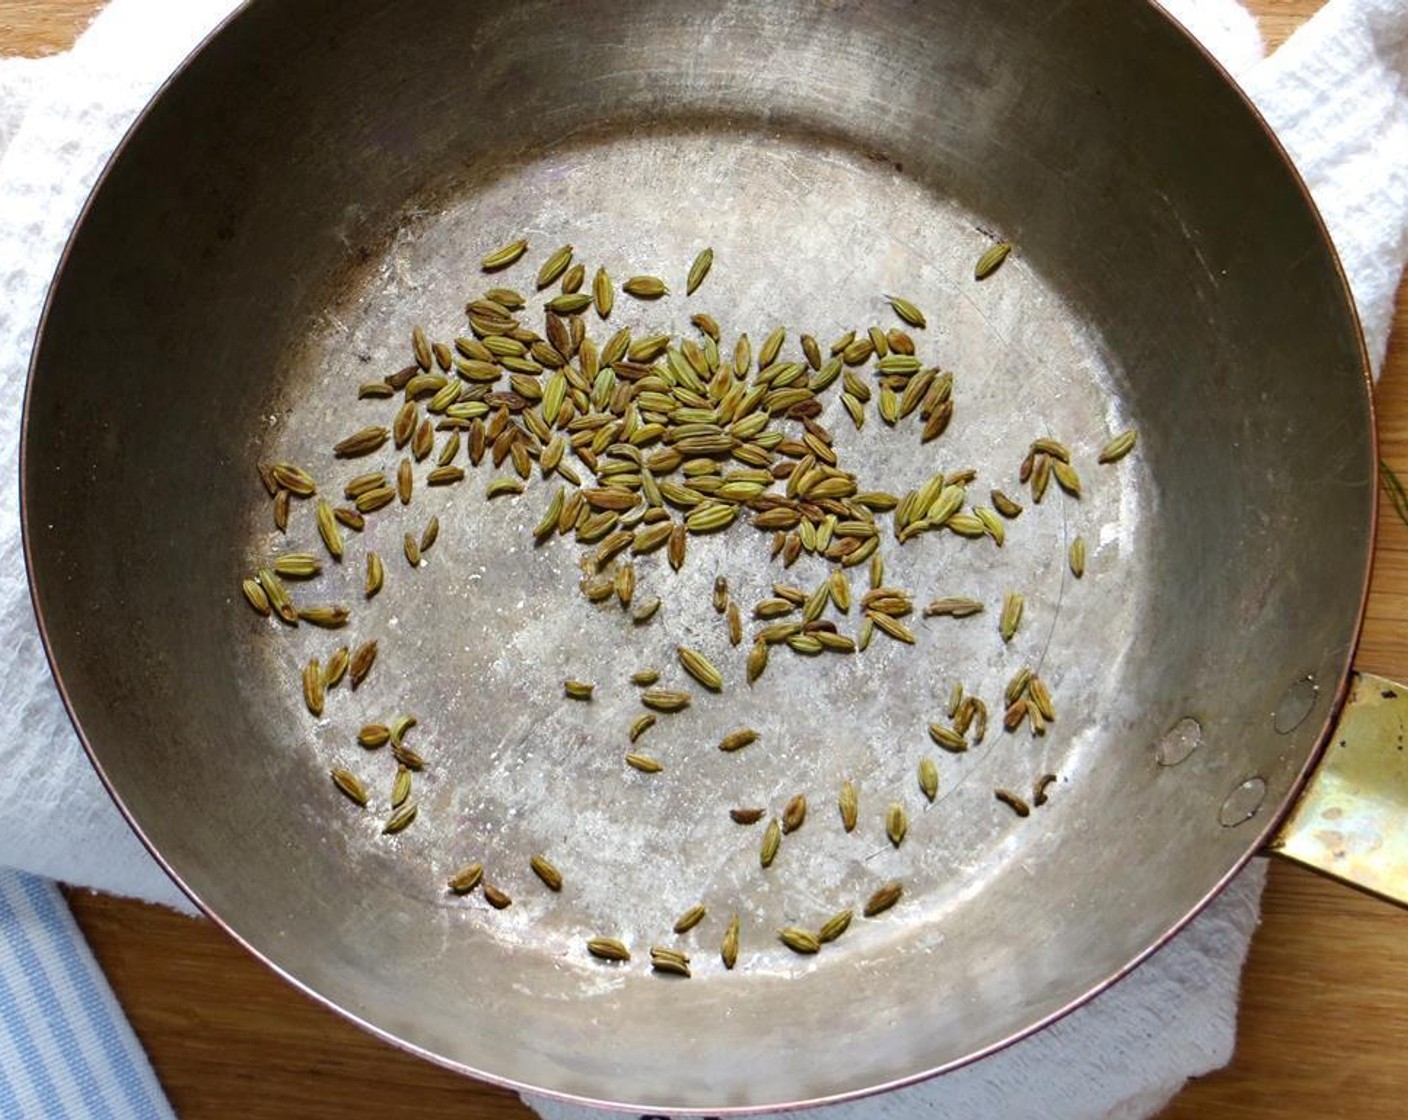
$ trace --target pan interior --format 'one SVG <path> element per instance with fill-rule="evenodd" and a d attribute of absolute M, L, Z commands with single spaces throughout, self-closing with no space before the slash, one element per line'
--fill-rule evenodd
<path fill-rule="evenodd" d="M 1037 27 L 1024 4 L 926 5 L 434 5 L 251 5 L 178 77 L 108 172 L 55 287 L 28 403 L 25 498 L 35 592 L 72 707 L 100 766 L 137 825 L 192 892 L 259 953 L 332 1004 L 433 1057 L 503 1081 L 658 1110 L 765 1106 L 851 1094 L 959 1062 L 1052 1015 L 1123 969 L 1194 908 L 1255 842 L 1311 755 L 1355 638 L 1373 494 L 1368 408 L 1353 317 L 1314 215 L 1250 112 L 1180 34 L 1145 5 L 1066 5 Z M 318 547 L 311 503 L 296 503 L 287 538 L 273 532 L 255 461 L 305 463 L 331 491 L 361 470 L 396 470 L 397 451 L 333 466 L 329 445 L 363 424 L 388 423 L 396 402 L 355 400 L 355 387 L 406 364 L 413 324 L 446 341 L 461 333 L 481 254 L 519 235 L 534 249 L 504 280 L 526 293 L 545 253 L 567 241 L 591 270 L 665 276 L 673 295 L 587 320 L 599 344 L 618 326 L 683 333 L 697 310 L 759 343 L 776 325 L 829 342 L 847 329 L 896 323 L 881 295 L 904 294 L 928 314 L 918 353 L 956 376 L 951 430 L 921 445 L 918 418 L 855 429 L 832 391 L 823 422 L 864 487 L 903 493 L 936 472 L 974 467 L 973 502 L 998 486 L 1025 504 L 1003 545 L 929 535 L 901 547 L 885 535 L 886 582 L 928 599 L 965 594 L 988 604 L 976 619 L 917 619 L 913 648 L 878 635 L 863 656 L 806 658 L 779 648 L 753 688 L 709 598 L 717 574 L 746 611 L 779 579 L 811 590 L 829 567 L 811 556 L 785 571 L 751 527 L 693 540 L 679 574 L 658 554 L 637 560 L 637 595 L 665 601 L 644 627 L 578 593 L 580 547 L 530 538 L 554 487 L 534 474 L 523 495 L 486 500 L 487 466 L 452 488 L 418 486 L 412 504 L 378 513 L 302 600 L 352 604 L 347 640 L 380 642 L 368 683 L 332 693 L 322 721 L 303 710 L 298 672 L 344 637 L 259 620 L 239 602 L 238 579 L 279 550 Z M 623 766 L 639 667 L 687 688 L 674 647 L 698 647 L 722 667 L 726 688 L 660 720 L 639 743 L 666 768 L 649 776 Z M 382 837 L 394 762 L 354 743 L 359 725 L 415 713 L 417 822 Z M 892 878 L 906 883 L 904 902 L 808 959 L 776 944 L 778 925 L 814 927 Z M 1029 441 L 1042 435 L 1074 447 L 1084 494 L 1032 503 L 1015 476 Z M 1042 738 L 1000 732 L 1001 688 L 1025 664 L 1050 681 L 1059 718 Z M 986 741 L 951 758 L 926 738 L 959 680 L 994 711 Z M 732 824 L 730 805 L 780 806 L 799 792 L 812 809 L 769 870 L 757 866 L 761 827 Z M 446 876 L 473 858 L 515 899 L 503 912 L 444 893 Z M 1059 774 L 1049 804 L 1021 820 L 993 798 L 998 785 L 1026 794 L 1042 773 Z M 691 981 L 651 977 L 643 960 L 657 942 L 695 955 Z M 368 779 L 374 810 L 359 814 L 326 781 L 333 765 Z M 626 969 L 591 961 L 584 938 L 620 935 L 636 954 Z M 996 276 L 976 284 L 972 263 L 998 237 L 1019 247 Z M 1142 433 L 1135 457 L 1100 468 L 1095 452 L 1126 426 Z M 1007 591 L 1026 595 L 1024 626 L 1004 645 L 995 619 Z M 441 537 L 414 572 L 400 549 L 435 513 Z M 861 826 L 845 835 L 834 801 L 844 778 L 861 788 Z M 715 949 L 734 911 L 743 928 L 739 968 L 724 972 Z M 717 258 L 698 294 L 684 298 L 684 269 L 705 244 Z M 911 831 L 898 850 L 884 838 L 884 807 L 907 804 Z M 529 854 L 548 855 L 567 879 L 554 896 L 527 870 Z M 941 795 L 927 805 L 914 777 L 921 756 L 938 760 Z M 362 600 L 365 551 L 384 557 L 386 589 Z M 1087 574 L 1076 582 L 1065 562 L 1075 535 L 1088 542 Z M 670 923 L 698 900 L 710 913 L 682 939 Z M 714 747 L 740 725 L 761 737 L 738 755 Z M 562 698 L 565 677 L 596 682 L 589 705 Z"/>

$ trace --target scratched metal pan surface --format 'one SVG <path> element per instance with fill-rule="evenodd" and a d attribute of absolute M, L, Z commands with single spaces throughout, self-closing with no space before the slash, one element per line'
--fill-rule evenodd
<path fill-rule="evenodd" d="M 1315 756 L 1357 637 L 1374 497 L 1371 413 L 1356 322 L 1333 253 L 1297 178 L 1240 94 L 1156 7 L 1140 2 L 689 3 L 464 4 L 314 0 L 246 6 L 174 78 L 127 139 L 94 195 L 53 288 L 27 398 L 23 488 L 32 585 L 58 679 L 96 765 L 149 847 L 207 912 L 291 981 L 388 1039 L 472 1074 L 569 1097 L 662 1111 L 747 1109 L 837 1099 L 947 1070 L 1036 1028 L 1114 981 L 1182 924 L 1258 846 Z M 396 467 L 397 452 L 334 464 L 330 444 L 365 424 L 388 423 L 396 402 L 357 400 L 355 387 L 407 364 L 413 324 L 444 340 L 462 333 L 482 254 L 519 235 L 533 247 L 503 281 L 526 291 L 549 250 L 569 241 L 590 271 L 665 276 L 673 294 L 585 320 L 598 343 L 615 327 L 682 332 L 698 310 L 758 342 L 776 325 L 831 341 L 847 329 L 897 325 L 881 294 L 903 293 L 927 312 L 919 354 L 957 375 L 950 431 L 921 444 L 917 418 L 855 430 L 832 391 L 822 420 L 864 487 L 903 492 L 939 470 L 976 469 L 975 500 L 998 486 L 1026 502 L 1003 547 L 931 533 L 900 547 L 885 534 L 886 579 L 916 597 L 974 596 L 988 609 L 968 620 L 912 618 L 913 648 L 879 635 L 863 655 L 806 658 L 781 647 L 753 688 L 709 598 L 717 574 L 747 611 L 775 578 L 812 588 L 828 565 L 807 555 L 785 572 L 751 526 L 692 540 L 678 575 L 657 555 L 639 559 L 636 594 L 665 600 L 647 626 L 582 598 L 577 544 L 530 540 L 553 489 L 535 474 L 522 495 L 485 500 L 490 467 L 432 491 L 419 464 L 413 501 L 378 512 L 298 600 L 351 605 L 342 634 L 260 619 L 240 600 L 240 579 L 282 549 L 318 549 L 311 502 L 295 502 L 287 537 L 275 534 L 256 461 L 299 462 L 331 493 L 359 470 Z M 1024 664 L 1049 681 L 1058 715 L 1043 738 L 992 731 L 965 755 L 945 756 L 925 736 L 958 680 L 1000 714 L 1001 687 Z M 697 646 L 721 666 L 725 689 L 659 721 L 638 744 L 665 766 L 649 776 L 623 764 L 641 667 L 691 688 L 672 651 Z M 383 837 L 394 763 L 355 744 L 359 725 L 414 712 L 419 819 Z M 322 720 L 303 709 L 298 675 L 305 660 L 375 637 L 381 652 L 365 685 L 332 691 Z M 1086 487 L 1033 505 L 1015 476 L 1028 442 L 1041 435 L 1070 443 Z M 807 958 L 777 943 L 778 926 L 814 927 L 898 878 L 902 902 Z M 812 809 L 766 872 L 758 864 L 761 827 L 733 824 L 730 806 L 780 807 L 799 792 Z M 514 899 L 506 911 L 445 892 L 446 876 L 473 859 Z M 1021 820 L 993 796 L 1058 773 L 1048 804 Z M 693 979 L 652 976 L 652 943 L 690 952 Z M 333 765 L 363 776 L 373 804 L 360 812 L 331 787 Z M 1093 462 L 1110 434 L 1139 429 L 1138 451 L 1115 468 Z M 992 279 L 974 283 L 973 262 L 998 237 L 1018 248 Z M 441 537 L 415 571 L 400 548 L 435 513 Z M 1026 594 L 1026 618 L 1009 646 L 996 633 L 1006 592 Z M 619 936 L 635 955 L 625 967 L 588 958 L 589 936 Z M 846 835 L 835 804 L 843 779 L 860 787 L 860 825 Z M 360 593 L 366 551 L 386 559 L 386 587 L 368 603 Z M 687 264 L 707 244 L 717 259 L 699 292 L 683 296 Z M 738 968 L 724 970 L 717 945 L 735 911 L 742 922 Z M 921 756 L 937 756 L 942 791 L 930 806 L 914 777 Z M 909 838 L 894 849 L 882 823 L 890 801 L 908 806 Z M 566 885 L 552 895 L 528 871 L 534 852 L 559 866 Z M 1077 583 L 1064 560 L 1076 534 L 1089 542 L 1087 573 Z M 736 755 L 714 745 L 742 725 L 761 737 Z M 562 698 L 567 676 L 596 682 L 590 704 Z M 670 925 L 696 901 L 708 916 L 681 938 Z"/>

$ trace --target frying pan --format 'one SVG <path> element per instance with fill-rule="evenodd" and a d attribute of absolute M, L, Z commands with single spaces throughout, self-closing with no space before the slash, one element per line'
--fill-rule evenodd
<path fill-rule="evenodd" d="M 1314 763 L 1345 693 L 1370 556 L 1375 454 L 1366 365 L 1352 305 L 1325 232 L 1285 156 L 1235 87 L 1157 7 L 1142 2 L 692 3 L 459 4 L 309 0 L 246 5 L 171 80 L 127 138 L 94 192 L 52 287 L 26 399 L 22 494 L 31 585 L 55 674 L 95 766 L 154 854 L 209 915 L 292 982 L 385 1038 L 468 1073 L 577 1099 L 662 1111 L 746 1109 L 838 1099 L 950 1069 L 1043 1025 L 1114 981 L 1170 936 L 1268 839 Z M 579 548 L 529 537 L 551 490 L 535 476 L 523 496 L 485 500 L 486 470 L 441 490 L 376 515 L 301 600 L 352 604 L 344 635 L 260 619 L 240 601 L 239 580 L 281 549 L 316 546 L 311 503 L 295 503 L 287 538 L 275 533 L 254 464 L 289 459 L 317 472 L 330 493 L 361 468 L 396 468 L 396 454 L 335 466 L 330 444 L 389 411 L 354 388 L 407 364 L 411 326 L 453 339 L 485 251 L 522 234 L 534 248 L 506 281 L 524 290 L 548 250 L 569 241 L 588 265 L 668 277 L 673 296 L 649 306 L 620 297 L 610 325 L 683 331 L 696 310 L 758 340 L 779 324 L 829 340 L 849 328 L 893 323 L 881 294 L 906 294 L 929 314 L 919 349 L 956 373 L 954 424 L 938 441 L 822 415 L 865 485 L 903 492 L 939 470 L 978 469 L 976 488 L 1017 490 L 1017 463 L 1038 435 L 1069 442 L 1087 483 L 1080 501 L 1053 492 L 1009 526 L 1005 548 L 931 536 L 887 551 L 887 579 L 918 596 L 974 595 L 990 605 L 977 620 L 917 619 L 914 648 L 878 637 L 863 656 L 810 659 L 781 652 L 752 689 L 708 599 L 718 573 L 747 608 L 778 578 L 810 587 L 827 569 L 811 555 L 785 573 L 753 529 L 693 539 L 681 573 L 643 557 L 637 594 L 664 598 L 661 616 L 641 628 L 577 594 Z M 1051 682 L 1059 717 L 1043 737 L 1000 734 L 941 764 L 941 795 L 927 806 L 912 776 L 955 680 L 990 700 L 1023 663 Z M 623 767 L 624 725 L 640 709 L 627 674 L 655 665 L 676 685 L 675 645 L 697 646 L 721 664 L 726 688 L 661 721 L 644 742 L 666 767 L 650 776 Z M 356 727 L 406 711 L 418 714 L 417 822 L 383 837 L 391 760 L 355 745 Z M 372 637 L 381 648 L 361 690 L 334 690 L 321 721 L 304 711 L 297 680 L 305 660 Z M 902 903 L 808 958 L 777 945 L 776 927 L 816 925 L 893 878 L 906 884 Z M 779 806 L 801 791 L 813 810 L 766 873 L 757 864 L 758 831 L 729 821 L 729 805 Z M 472 858 L 515 900 L 502 912 L 444 891 L 446 876 Z M 696 961 L 692 980 L 654 977 L 642 962 L 651 943 L 681 944 Z M 1020 820 L 992 795 L 1058 773 L 1049 804 Z M 436 513 L 442 533 L 419 570 L 400 561 L 400 540 Z M 1026 620 L 1009 646 L 996 637 L 996 604 L 1012 589 L 1027 595 Z M 327 783 L 333 765 L 365 775 L 374 803 L 361 813 Z M 627 968 L 591 961 L 582 944 L 591 935 L 621 936 L 636 954 Z M 1136 454 L 1116 467 L 1095 467 L 1095 449 L 1126 426 L 1142 433 Z M 848 776 L 861 788 L 861 826 L 847 835 L 835 820 L 835 791 Z M 997 275 L 975 284 L 972 262 L 999 237 L 1018 247 Z M 370 548 L 387 558 L 387 589 L 364 602 L 361 559 Z M 743 926 L 738 969 L 717 964 L 718 936 L 734 911 Z M 683 271 L 704 244 L 717 254 L 710 279 L 686 300 Z M 884 840 L 883 809 L 908 804 L 911 834 L 899 849 Z M 531 852 L 549 855 L 567 881 L 552 895 L 527 871 Z M 713 749 L 722 732 L 748 724 L 761 739 L 736 756 Z M 683 939 L 669 933 L 674 916 L 702 899 L 709 917 Z M 1088 573 L 1076 582 L 1064 559 L 1075 535 L 1089 541 Z M 562 699 L 567 676 L 596 681 L 590 705 Z"/>

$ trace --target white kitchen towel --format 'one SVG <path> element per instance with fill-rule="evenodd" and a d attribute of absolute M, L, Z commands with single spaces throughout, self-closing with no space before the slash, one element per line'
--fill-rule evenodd
<path fill-rule="evenodd" d="M 144 104 L 193 47 L 235 6 L 230 0 L 113 0 L 68 53 L 40 59 L 0 60 L 0 258 L 0 457 L 7 481 L 0 488 L 0 648 L 10 650 L 0 713 L 0 769 L 12 779 L 0 784 L 0 865 L 122 894 L 147 898 L 190 911 L 191 904 L 154 861 L 114 807 L 83 752 L 59 700 L 39 640 L 25 580 L 19 528 L 17 469 L 20 410 L 26 369 L 45 292 L 72 224 L 107 158 Z"/>
<path fill-rule="evenodd" d="M 861 1102 L 807 1114 L 810 1120 L 877 1116 L 1134 1118 L 1151 1114 L 1189 1077 L 1226 1064 L 1234 1041 L 1237 980 L 1255 920 L 1265 869 L 1256 863 L 1169 946 L 1092 1004 L 1015 1047 L 942 1079 Z M 1394 292 L 1408 246 L 1404 230 L 1408 206 L 1408 6 L 1401 0 L 1335 0 L 1288 44 L 1264 63 L 1254 23 L 1232 0 L 1169 0 L 1167 5 L 1247 87 L 1306 175 L 1350 273 L 1377 372 L 1383 356 Z M 43 295 L 72 222 L 109 152 L 146 100 L 191 47 L 235 5 L 229 0 L 113 0 L 71 53 L 46 60 L 0 60 L 0 402 L 0 457 L 14 479 L 18 436 L 18 404 Z M 45 663 L 21 576 L 16 486 L 0 487 L 0 642 L 12 651 L 5 706 L 0 704 L 0 765 L 27 780 L 0 784 L 0 864 L 179 906 L 185 901 L 134 838 L 107 799 L 67 723 Z M 532 1098 L 544 1115 L 567 1120 L 576 1110 Z"/>

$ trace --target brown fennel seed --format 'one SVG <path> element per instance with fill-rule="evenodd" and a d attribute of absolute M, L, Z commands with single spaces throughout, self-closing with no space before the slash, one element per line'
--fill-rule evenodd
<path fill-rule="evenodd" d="M 312 659 L 305 665 L 302 676 L 302 685 L 306 708 L 317 718 L 324 714 L 325 688 L 320 665 L 318 659 Z"/>
<path fill-rule="evenodd" d="M 631 277 L 623 283 L 622 290 L 628 294 L 638 299 L 648 300 L 657 299 L 668 293 L 668 289 L 663 280 L 653 276 L 640 275 Z"/>
<path fill-rule="evenodd" d="M 927 326 L 926 318 L 920 310 L 911 302 L 899 297 L 891 295 L 886 297 L 895 313 L 906 323 L 911 326 L 922 329 Z"/>
<path fill-rule="evenodd" d="M 784 808 L 781 820 L 783 833 L 787 834 L 795 831 L 801 827 L 806 818 L 807 802 L 804 795 L 798 794 L 789 800 Z"/>
<path fill-rule="evenodd" d="M 737 807 L 729 811 L 730 818 L 736 823 L 743 825 L 752 825 L 761 820 L 765 813 L 765 809 L 758 807 Z"/>
<path fill-rule="evenodd" d="M 359 745 L 367 749 L 376 749 L 386 744 L 390 739 L 390 729 L 386 724 L 373 723 L 362 726 L 358 732 L 357 739 Z"/>
<path fill-rule="evenodd" d="M 369 426 L 358 431 L 340 441 L 334 445 L 334 452 L 337 457 L 346 458 L 362 456 L 377 451 L 386 441 L 390 435 L 389 429 L 381 426 Z"/>
<path fill-rule="evenodd" d="M 1030 815 L 1030 807 L 1024 799 L 1012 791 L 1002 788 L 994 789 L 994 795 L 996 799 L 1009 807 L 1017 816 L 1025 818 Z"/>
<path fill-rule="evenodd" d="M 405 533 L 403 539 L 403 549 L 406 560 L 413 567 L 418 567 L 421 562 L 421 555 L 419 543 L 416 537 L 410 533 Z"/>
<path fill-rule="evenodd" d="M 691 976 L 688 956 L 680 952 L 657 946 L 650 950 L 651 965 L 653 972 L 681 976 L 687 978 Z"/>
<path fill-rule="evenodd" d="M 807 931 L 792 927 L 784 927 L 778 931 L 779 940 L 790 949 L 797 953 L 805 955 L 818 952 L 821 944 L 817 936 Z"/>
<path fill-rule="evenodd" d="M 350 653 L 347 646 L 340 646 L 331 656 L 324 668 L 323 675 L 323 681 L 325 688 L 335 688 L 344 677 L 350 662 Z"/>
<path fill-rule="evenodd" d="M 768 822 L 760 846 L 760 865 L 764 868 L 770 867 L 776 857 L 780 846 L 782 833 L 779 821 L 775 817 Z"/>
<path fill-rule="evenodd" d="M 439 486 L 450 485 L 462 481 L 466 476 L 463 468 L 451 465 L 442 465 L 430 470 L 426 477 L 427 484 L 431 486 Z"/>
<path fill-rule="evenodd" d="M 873 893 L 866 902 L 863 909 L 864 916 L 870 918 L 888 910 L 898 902 L 902 895 L 902 885 L 895 880 L 882 886 Z"/>
<path fill-rule="evenodd" d="M 482 885 L 482 893 L 484 898 L 493 908 L 501 910 L 507 908 L 512 905 L 512 899 L 508 894 L 498 887 L 486 881 Z"/>
<path fill-rule="evenodd" d="M 726 621 L 730 643 L 736 647 L 742 642 L 743 632 L 741 613 L 736 602 L 730 600 L 726 612 Z"/>
<path fill-rule="evenodd" d="M 930 723 L 928 727 L 928 732 L 933 741 L 939 746 L 951 753 L 964 753 L 969 747 L 964 737 L 956 730 L 937 723 Z"/>
<path fill-rule="evenodd" d="M 418 807 L 416 802 L 408 800 L 393 811 L 383 825 L 382 834 L 385 835 L 397 833 L 403 830 L 413 822 L 417 815 Z"/>
<path fill-rule="evenodd" d="M 1059 486 L 1071 496 L 1077 498 L 1081 496 L 1081 484 L 1079 476 L 1074 467 L 1057 459 L 1051 459 L 1051 471 Z"/>
<path fill-rule="evenodd" d="M 562 275 L 567 269 L 572 260 L 573 250 L 572 245 L 565 245 L 549 256 L 540 269 L 536 279 L 536 286 L 540 290 L 550 285 Z"/>
<path fill-rule="evenodd" d="M 988 249 L 979 257 L 974 267 L 974 279 L 981 281 L 993 275 L 1007 258 L 1012 248 L 1011 244 L 1006 242 L 999 242 Z"/>
<path fill-rule="evenodd" d="M 333 508 L 333 515 L 338 523 L 357 532 L 365 530 L 365 518 L 353 508 L 341 506 Z"/>
<path fill-rule="evenodd" d="M 545 856 L 535 855 L 530 858 L 530 868 L 539 879 L 551 890 L 555 892 L 561 891 L 563 884 L 563 878 L 560 872 Z"/>
<path fill-rule="evenodd" d="M 721 942 L 720 951 L 721 960 L 727 970 L 731 970 L 735 967 L 739 948 L 740 920 L 736 912 L 732 917 Z"/>
<path fill-rule="evenodd" d="M 321 564 L 312 553 L 285 553 L 275 558 L 273 565 L 274 573 L 285 579 L 305 579 L 317 576 L 321 571 Z"/>
<path fill-rule="evenodd" d="M 750 728 L 742 728 L 729 733 L 719 742 L 718 746 L 721 751 L 728 752 L 737 751 L 755 742 L 758 738 L 758 732 Z"/>
<path fill-rule="evenodd" d="M 663 769 L 663 765 L 652 757 L 632 752 L 625 755 L 625 760 L 628 765 L 641 772 L 649 774 L 660 773 Z"/>
<path fill-rule="evenodd" d="M 419 542 L 419 548 L 422 554 L 429 550 L 434 544 L 438 538 L 439 528 L 438 516 L 432 516 L 423 530 Z"/>
<path fill-rule="evenodd" d="M 855 830 L 858 819 L 858 791 L 853 781 L 847 779 L 842 785 L 838 798 L 838 807 L 844 830 L 849 833 Z"/>
<path fill-rule="evenodd" d="M 288 490 L 280 489 L 275 497 L 273 505 L 273 512 L 275 525 L 281 532 L 286 531 L 287 527 L 290 509 L 290 494 Z"/>
<path fill-rule="evenodd" d="M 423 769 L 425 764 L 424 759 L 418 752 L 403 744 L 392 742 L 392 755 L 397 763 L 413 771 L 419 771 Z"/>
<path fill-rule="evenodd" d="M 1049 799 L 1047 791 L 1052 784 L 1058 781 L 1058 776 L 1052 772 L 1040 777 L 1034 785 L 1032 805 L 1038 807 L 1045 805 Z"/>
<path fill-rule="evenodd" d="M 746 667 L 748 684 L 752 685 L 762 674 L 765 670 L 768 662 L 769 652 L 767 643 L 759 639 L 754 644 L 748 656 Z"/>
<path fill-rule="evenodd" d="M 275 463 L 272 468 L 272 475 L 275 482 L 285 490 L 298 497 L 310 497 L 316 492 L 316 483 L 308 473 L 295 465 L 286 463 Z"/>
<path fill-rule="evenodd" d="M 716 343 L 720 342 L 721 334 L 719 325 L 712 315 L 700 312 L 692 316 L 690 321 L 698 330 Z"/>
<path fill-rule="evenodd" d="M 394 444 L 398 448 L 404 447 L 411 439 L 416 429 L 418 422 L 418 407 L 414 401 L 407 400 L 400 407 L 394 419 L 392 430 Z"/>
<path fill-rule="evenodd" d="M 1069 551 L 1069 565 L 1073 576 L 1078 580 L 1084 576 L 1086 561 L 1086 545 L 1083 537 L 1077 536 L 1071 543 Z"/>
<path fill-rule="evenodd" d="M 592 305 L 592 296 L 585 293 L 578 292 L 560 294 L 547 301 L 546 307 L 551 311 L 560 315 L 576 315 Z"/>
<path fill-rule="evenodd" d="M 705 248 L 696 257 L 689 270 L 687 279 L 686 294 L 693 294 L 707 276 L 712 266 L 714 256 L 712 248 Z"/>
<path fill-rule="evenodd" d="M 397 716 L 392 722 L 390 729 L 390 739 L 394 746 L 400 746 L 406 733 L 419 723 L 416 716 L 410 714 Z"/>
<path fill-rule="evenodd" d="M 365 807 L 368 802 L 368 793 L 362 781 L 349 771 L 338 768 L 330 771 L 331 778 L 335 786 L 347 797 L 360 806 Z"/>
<path fill-rule="evenodd" d="M 912 631 L 902 623 L 890 616 L 873 610 L 867 610 L 865 618 L 872 622 L 874 626 L 895 640 L 910 644 L 915 644 L 915 637 Z"/>
<path fill-rule="evenodd" d="M 723 613 L 727 608 L 729 601 L 728 581 L 724 575 L 717 575 L 714 581 L 712 595 L 712 604 L 716 612 Z"/>
<path fill-rule="evenodd" d="M 689 647 L 679 646 L 677 652 L 681 666 L 706 689 L 717 692 L 722 690 L 723 682 L 721 673 L 702 653 Z"/>
<path fill-rule="evenodd" d="M 1071 456 L 1070 448 L 1060 441 L 1047 437 L 1042 437 L 1033 441 L 1031 445 L 1031 451 L 1036 454 L 1042 454 L 1050 456 L 1056 460 L 1069 463 Z"/>
<path fill-rule="evenodd" d="M 843 613 L 848 613 L 851 605 L 850 587 L 843 570 L 835 569 L 828 578 L 829 592 L 832 603 Z"/>
<path fill-rule="evenodd" d="M 1033 675 L 1030 680 L 1028 687 L 1028 693 L 1032 703 L 1045 720 L 1054 722 L 1056 718 L 1050 693 L 1046 684 L 1039 676 Z"/>
<path fill-rule="evenodd" d="M 698 925 L 706 915 L 706 907 L 701 903 L 692 906 L 677 918 L 673 926 L 673 932 L 677 934 L 684 934 Z"/>
<path fill-rule="evenodd" d="M 907 813 L 902 805 L 896 802 L 889 805 L 886 811 L 885 820 L 886 834 L 893 846 L 898 848 L 906 837 L 908 825 L 908 818 Z"/>
<path fill-rule="evenodd" d="M 588 701 L 592 699 L 594 684 L 573 679 L 569 679 L 564 682 L 564 693 L 568 698 L 581 701 Z"/>
<path fill-rule="evenodd" d="M 271 607 L 268 598 L 259 582 L 252 578 L 247 578 L 242 581 L 241 588 L 243 593 L 253 609 L 262 616 L 267 617 L 271 611 Z"/>
<path fill-rule="evenodd" d="M 831 917 L 817 932 L 817 940 L 821 943 L 828 943 L 837 939 L 848 929 L 853 917 L 853 912 L 848 909 L 839 912 Z"/>
<path fill-rule="evenodd" d="M 1021 622 L 1024 610 L 1025 601 L 1023 594 L 1016 592 L 1010 592 L 1005 596 L 1002 610 L 999 620 L 999 632 L 1004 643 L 1010 642 L 1014 636 Z"/>
<path fill-rule="evenodd" d="M 398 808 L 406 802 L 410 795 L 412 788 L 412 778 L 411 771 L 404 766 L 399 766 L 394 779 L 390 802 L 393 809 Z"/>
<path fill-rule="evenodd" d="M 918 769 L 918 780 L 921 791 L 927 800 L 932 803 L 936 800 L 939 784 L 939 778 L 937 768 L 932 759 L 926 756 L 920 761 Z"/>
<path fill-rule="evenodd" d="M 601 960 L 611 962 L 628 962 L 632 957 L 625 945 L 618 938 L 596 937 L 586 941 L 586 948 L 590 955 Z"/>
<path fill-rule="evenodd" d="M 667 557 L 672 568 L 677 571 L 681 568 L 684 561 L 686 552 L 687 531 L 684 523 L 676 523 L 671 531 L 667 544 Z"/>
<path fill-rule="evenodd" d="M 1004 729 L 1010 732 L 1016 730 L 1027 717 L 1029 709 L 1028 701 L 1024 699 L 1016 699 L 1007 709 L 1004 715 L 1003 723 Z"/>
<path fill-rule="evenodd" d="M 447 882 L 448 890 L 457 895 L 465 895 L 474 890 L 483 879 L 483 864 L 475 862 L 467 865 L 454 874 Z"/>
<path fill-rule="evenodd" d="M 377 553 L 368 551 L 366 558 L 366 574 L 364 588 L 365 598 L 370 599 L 382 588 L 384 581 L 384 567 Z"/>
<path fill-rule="evenodd" d="M 332 629 L 340 628 L 346 624 L 350 616 L 349 610 L 345 607 L 334 605 L 319 605 L 298 609 L 297 614 L 298 619 L 323 628 Z"/>
<path fill-rule="evenodd" d="M 972 696 L 965 696 L 960 701 L 950 717 L 953 721 L 953 730 L 960 735 L 966 735 L 978 712 L 981 701 Z"/>
<path fill-rule="evenodd" d="M 758 369 L 762 371 L 767 369 L 775 363 L 786 337 L 786 329 L 778 326 L 765 339 L 758 353 Z"/>
<path fill-rule="evenodd" d="M 517 479 L 506 477 L 493 479 L 486 488 L 486 501 L 505 495 L 518 495 L 524 493 L 524 484 Z"/>
<path fill-rule="evenodd" d="M 604 268 L 599 268 L 594 277 L 592 288 L 592 298 L 598 317 L 605 319 L 610 315 L 614 304 L 614 289 L 609 275 Z"/>
<path fill-rule="evenodd" d="M 367 514 L 382 508 L 391 503 L 396 497 L 396 490 L 388 486 L 378 487 L 359 495 L 355 500 L 356 511 L 360 514 Z"/>
<path fill-rule="evenodd" d="M 481 268 L 485 271 L 495 271 L 509 266 L 517 261 L 528 250 L 528 243 L 526 239 L 517 239 L 487 254 L 481 261 Z"/>
<path fill-rule="evenodd" d="M 625 563 L 618 568 L 613 579 L 613 586 L 619 602 L 622 608 L 629 608 L 634 594 L 635 582 L 635 568 L 631 563 Z"/>
<path fill-rule="evenodd" d="M 997 512 L 1008 519 L 1016 518 L 1022 511 L 1023 507 L 1000 490 L 995 489 L 990 492 L 990 499 Z"/>
<path fill-rule="evenodd" d="M 378 647 L 376 640 L 371 640 L 362 644 L 353 652 L 349 667 L 349 676 L 353 689 L 357 688 L 365 679 L 375 661 Z"/>
<path fill-rule="evenodd" d="M 1137 432 L 1131 429 L 1123 432 L 1111 439 L 1100 451 L 1097 460 L 1102 465 L 1118 462 L 1132 451 L 1137 441 Z"/>
<path fill-rule="evenodd" d="M 688 707 L 691 701 L 691 695 L 684 691 L 660 688 L 648 688 L 641 696 L 641 701 L 646 707 L 660 712 L 671 713 L 680 711 Z"/>

